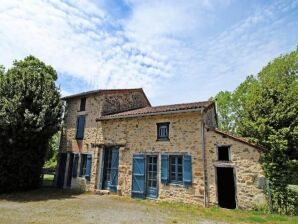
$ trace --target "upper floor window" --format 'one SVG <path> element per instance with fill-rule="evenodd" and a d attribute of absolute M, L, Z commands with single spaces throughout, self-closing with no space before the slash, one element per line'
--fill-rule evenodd
<path fill-rule="evenodd" d="M 85 111 L 86 107 L 86 98 L 84 97 L 85 98 L 81 98 L 80 105 L 80 111 Z"/>
<path fill-rule="evenodd" d="M 81 115 L 82 116 L 78 116 L 77 119 L 77 126 L 76 135 L 76 139 L 81 139 L 81 141 L 84 137 L 85 121 L 85 116 Z"/>
<path fill-rule="evenodd" d="M 219 146 L 217 147 L 218 155 L 218 160 L 221 161 L 230 161 L 230 146 Z"/>
<path fill-rule="evenodd" d="M 160 140 L 169 140 L 169 122 L 165 123 L 157 123 L 157 139 Z"/>

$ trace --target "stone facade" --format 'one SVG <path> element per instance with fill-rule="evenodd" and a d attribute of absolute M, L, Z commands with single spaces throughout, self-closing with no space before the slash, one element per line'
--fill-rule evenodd
<path fill-rule="evenodd" d="M 226 166 L 234 168 L 236 188 L 236 203 L 238 208 L 250 208 L 254 206 L 257 197 L 263 196 L 262 190 L 255 185 L 256 179 L 262 176 L 262 170 L 259 163 L 260 153 L 257 147 L 216 131 L 216 115 L 214 105 L 204 110 L 193 110 L 163 114 L 155 114 L 148 116 L 139 116 L 102 120 L 96 120 L 102 116 L 151 106 L 143 92 L 137 91 L 117 91 L 110 93 L 100 93 L 86 95 L 86 111 L 79 112 L 80 97 L 69 98 L 65 99 L 67 103 L 64 128 L 60 148 L 61 152 L 87 153 L 92 155 L 91 177 L 88 181 L 83 177 L 72 178 L 71 187 L 91 191 L 99 189 L 102 176 L 102 167 L 103 148 L 110 146 L 116 146 L 119 150 L 118 184 L 117 189 L 118 194 L 130 197 L 132 186 L 132 159 L 134 154 L 158 155 L 158 195 L 156 199 L 197 204 L 203 206 L 218 205 L 216 177 L 216 167 Z M 161 159 L 161 154 L 190 155 L 191 159 L 192 185 L 187 187 L 182 184 L 163 184 L 160 177 Z M 169 122 L 169 141 L 157 141 L 157 123 Z M 217 157 L 217 149 L 218 145 L 230 145 L 230 162 L 218 162 Z M 75 139 L 77 120 L 78 115 L 85 115 L 86 119 L 84 139 L 80 140 Z M 80 160 L 77 168 L 79 173 Z"/>
<path fill-rule="evenodd" d="M 159 176 L 158 180 L 159 192 L 159 198 L 170 201 L 175 201 L 202 204 L 203 199 L 202 190 L 203 185 L 202 176 L 202 163 L 200 132 L 200 121 L 201 117 L 199 112 L 194 112 L 190 113 L 186 113 L 170 115 L 164 115 L 116 120 L 102 121 L 103 133 L 103 144 L 112 145 L 125 145 L 125 149 L 120 149 L 119 174 L 118 178 L 119 184 L 119 188 L 122 194 L 127 196 L 131 196 L 131 188 L 132 158 L 133 154 L 141 153 L 145 154 L 157 154 L 159 159 L 157 167 L 161 167 L 160 156 L 162 153 L 177 154 L 187 153 L 192 156 L 193 183 L 192 187 L 183 187 L 183 185 L 172 184 L 166 185 L 162 184 Z M 156 123 L 170 122 L 169 129 L 169 141 L 157 141 Z"/>
<path fill-rule="evenodd" d="M 239 208 L 251 208 L 257 203 L 257 198 L 263 195 L 263 190 L 256 186 L 256 180 L 263 176 L 263 172 L 259 163 L 260 153 L 257 148 L 243 143 L 234 139 L 228 137 L 214 131 L 207 131 L 205 138 L 206 138 L 207 176 L 209 201 L 211 205 L 217 205 L 217 197 L 216 174 L 216 167 L 226 166 L 229 167 L 234 168 L 235 179 L 236 185 L 236 203 Z M 230 156 L 231 158 L 229 162 L 219 162 L 217 156 L 217 146 L 221 145 L 226 145 L 230 146 Z"/>

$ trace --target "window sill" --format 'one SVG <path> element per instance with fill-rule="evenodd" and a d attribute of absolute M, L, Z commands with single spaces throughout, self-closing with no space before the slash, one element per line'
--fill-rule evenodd
<path fill-rule="evenodd" d="M 180 183 L 175 183 L 171 182 L 173 183 L 169 183 L 168 186 L 172 186 L 176 187 L 185 188 L 184 184 L 182 182 Z"/>
<path fill-rule="evenodd" d="M 170 141 L 170 139 L 168 138 L 159 138 L 155 141 Z"/>

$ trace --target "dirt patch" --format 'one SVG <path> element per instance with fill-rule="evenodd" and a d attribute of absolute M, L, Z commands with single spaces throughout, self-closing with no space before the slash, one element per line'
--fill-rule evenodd
<path fill-rule="evenodd" d="M 33 191 L 28 193 L 19 193 L 12 195 L 0 195 L 0 223 L 65 223 L 63 224 L 72 223 L 99 223 L 103 224 L 108 223 L 130 223 L 182 223 L 177 215 L 172 211 L 166 208 L 161 208 L 154 203 L 143 203 L 138 201 L 116 196 L 103 196 L 88 194 L 72 194 L 68 192 L 66 196 L 62 191 L 47 191 L 38 193 Z M 204 224 L 215 223 L 196 219 L 198 220 L 183 220 L 187 223 L 200 223 Z M 32 197 L 28 198 L 29 194 Z"/>

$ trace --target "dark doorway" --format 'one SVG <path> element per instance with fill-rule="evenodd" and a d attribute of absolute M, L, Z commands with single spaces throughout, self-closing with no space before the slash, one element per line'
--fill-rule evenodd
<path fill-rule="evenodd" d="M 67 187 L 71 187 L 72 174 L 73 164 L 73 160 L 74 154 L 72 153 L 68 154 L 70 155 L 69 158 L 68 170 L 67 179 Z"/>
<path fill-rule="evenodd" d="M 217 167 L 217 183 L 218 199 L 218 203 L 220 207 L 231 209 L 235 209 L 236 208 L 235 191 L 235 184 L 233 168 L 227 167 Z"/>
<path fill-rule="evenodd" d="M 66 168 L 67 154 L 68 153 L 61 153 L 60 156 L 59 162 L 59 166 L 57 182 L 57 187 L 62 188 L 63 188 L 64 182 L 65 172 Z"/>

